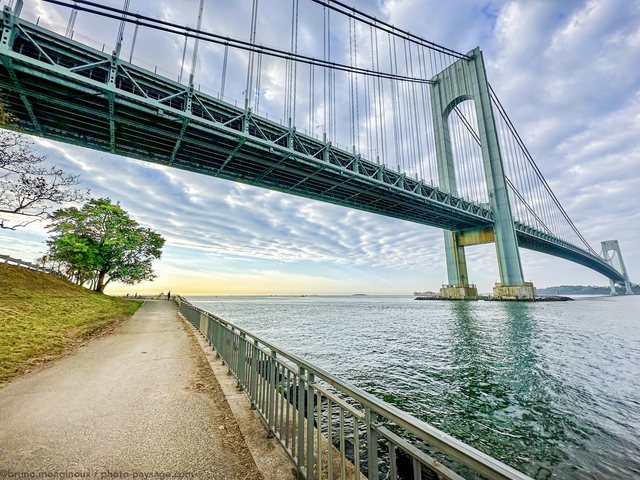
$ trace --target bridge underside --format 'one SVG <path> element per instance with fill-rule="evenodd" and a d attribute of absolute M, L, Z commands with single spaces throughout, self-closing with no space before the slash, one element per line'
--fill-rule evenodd
<path fill-rule="evenodd" d="M 106 54 L 28 23 L 13 26 L 15 41 L 0 46 L 0 86 L 7 111 L 18 117 L 18 126 L 28 133 L 73 144 L 327 202 L 453 231 L 483 229 L 493 226 L 493 214 L 488 207 L 454 197 L 434 187 L 371 162 L 268 120 L 135 66 L 121 62 Z M 622 276 L 600 258 L 573 245 L 523 225 L 515 224 L 520 246 L 574 261 L 595 270 L 617 282 Z"/>
<path fill-rule="evenodd" d="M 540 239 L 540 232 L 532 233 L 528 227 L 516 224 L 516 234 L 519 246 L 525 248 L 554 256 L 580 264 L 593 270 L 617 282 L 624 282 L 624 277 L 616 270 L 604 262 L 596 261 L 586 255 L 583 250 L 568 243 L 551 237 L 547 239 Z"/>
<path fill-rule="evenodd" d="M 492 225 L 492 214 L 488 209 L 458 198 L 401 174 L 334 148 L 329 144 L 301 135 L 274 122 L 247 114 L 244 110 L 196 92 L 189 98 L 186 87 L 130 66 L 120 66 L 113 87 L 108 84 L 109 64 L 73 71 L 32 59 L 24 53 L 38 54 L 27 40 L 20 44 L 16 48 L 24 54 L 15 57 L 1 56 L 4 68 L 0 68 L 0 83 L 7 109 L 18 118 L 18 126 L 28 133 L 69 143 L 271 189 L 451 230 Z M 74 63 L 80 66 L 111 58 L 99 52 L 86 52 L 92 55 Z M 74 59 L 55 56 L 64 64 Z M 188 101 L 191 105 L 190 112 L 185 108 Z"/>

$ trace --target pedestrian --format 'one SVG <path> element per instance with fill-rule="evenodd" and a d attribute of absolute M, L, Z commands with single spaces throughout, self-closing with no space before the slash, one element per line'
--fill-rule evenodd
<path fill-rule="evenodd" d="M 169 291 L 168 290 L 167 299 L 168 300 L 170 300 L 171 296 L 171 292 Z"/>

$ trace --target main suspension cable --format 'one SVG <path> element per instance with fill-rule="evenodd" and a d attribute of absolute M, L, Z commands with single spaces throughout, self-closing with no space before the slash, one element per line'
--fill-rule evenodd
<path fill-rule="evenodd" d="M 340 13 L 348 17 L 353 18 L 363 23 L 374 27 L 380 30 L 405 39 L 411 42 L 445 54 L 459 58 L 471 59 L 469 56 L 435 43 L 426 40 L 405 30 L 396 27 L 375 17 L 356 9 L 355 7 L 349 6 L 339 1 L 333 0 L 326 1 L 320 0 L 311 0 L 312 2 Z"/>
<path fill-rule="evenodd" d="M 77 10 L 130 23 L 137 23 L 141 26 L 170 33 L 184 36 L 255 53 L 260 53 L 277 58 L 290 59 L 300 63 L 322 66 L 334 70 L 352 72 L 360 75 L 383 78 L 404 82 L 411 82 L 433 84 L 431 79 L 415 78 L 367 69 L 324 60 L 317 58 L 267 46 L 254 44 L 250 42 L 197 29 L 154 18 L 137 13 L 129 12 L 116 8 L 102 5 L 86 0 L 73 0 L 80 4 L 89 5 L 85 7 L 68 3 L 69 0 L 41 0 L 45 2 L 69 8 L 76 8 Z M 126 18 L 121 17 L 124 13 Z M 107 10 L 102 11 L 96 9 Z"/>
<path fill-rule="evenodd" d="M 489 84 L 490 93 L 493 100 L 498 108 L 499 112 L 524 153 L 526 158 L 542 182 L 545 188 L 562 214 L 565 219 L 579 238 L 587 247 L 589 251 L 595 255 L 597 255 L 596 251 L 592 248 L 583 236 L 579 231 L 562 206 L 539 169 L 518 133 L 497 96 L 491 85 Z"/>

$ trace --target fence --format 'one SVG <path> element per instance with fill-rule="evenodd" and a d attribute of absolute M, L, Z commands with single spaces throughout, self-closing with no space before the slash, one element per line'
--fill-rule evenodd
<path fill-rule="evenodd" d="M 448 479 L 478 478 L 501 479 L 531 479 L 525 475 L 416 418 L 311 364 L 214 315 L 192 305 L 182 297 L 177 297 L 181 312 L 207 339 L 249 398 L 253 409 L 257 409 L 267 425 L 270 436 L 275 436 L 293 461 L 301 477 L 307 479 L 343 479 L 366 478 L 370 480 L 439 478 Z"/>
<path fill-rule="evenodd" d="M 6 263 L 24 267 L 30 269 L 52 274 L 66 278 L 59 272 L 49 268 L 44 267 L 40 265 L 35 264 L 11 257 L 7 255 L 0 255 L 0 261 L 4 260 L 4 263 Z"/>

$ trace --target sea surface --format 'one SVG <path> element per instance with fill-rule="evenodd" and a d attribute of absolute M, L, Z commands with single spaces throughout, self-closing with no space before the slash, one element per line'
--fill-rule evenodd
<path fill-rule="evenodd" d="M 188 297 L 193 304 L 211 312 L 389 402 L 482 451 L 538 479 L 640 479 L 640 296 L 578 296 L 574 302 L 528 303 L 415 301 L 413 296 Z"/>

